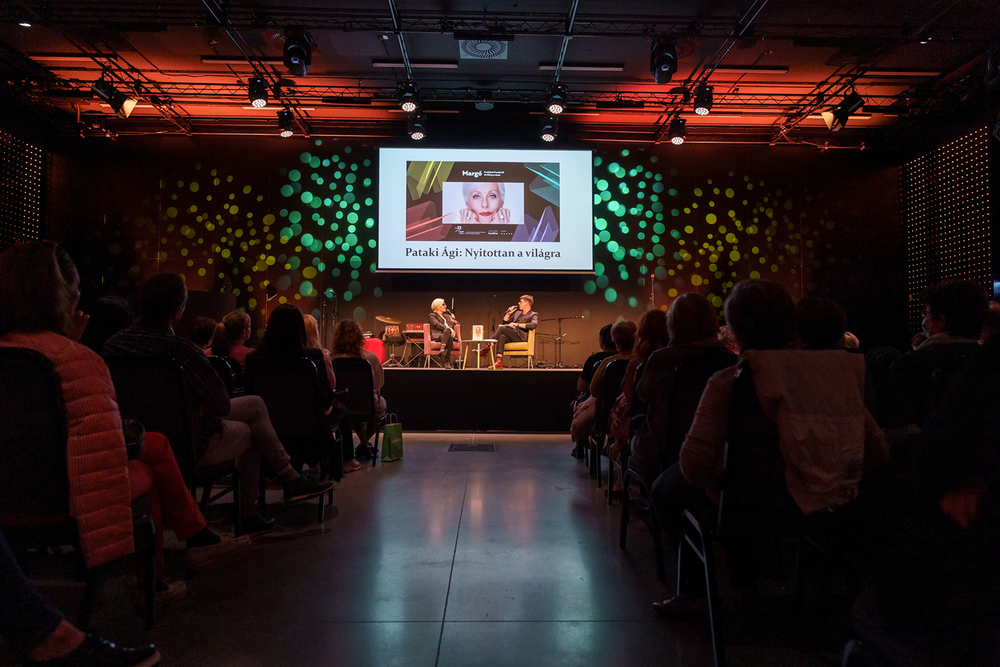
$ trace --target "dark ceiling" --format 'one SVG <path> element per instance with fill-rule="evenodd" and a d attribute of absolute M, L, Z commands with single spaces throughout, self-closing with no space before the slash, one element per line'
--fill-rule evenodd
<path fill-rule="evenodd" d="M 158 1 L 8 0 L 0 10 L 0 70 L 5 104 L 66 134 L 101 136 L 141 134 L 268 135 L 278 133 L 277 110 L 286 109 L 294 114 L 296 135 L 369 137 L 396 141 L 406 136 L 407 116 L 397 105 L 397 87 L 410 78 L 418 84 L 430 140 L 464 142 L 536 139 L 548 87 L 557 80 L 568 88 L 568 108 L 560 118 L 559 141 L 662 142 L 673 117 L 685 118 L 689 141 L 736 143 L 807 143 L 847 147 L 899 145 L 939 124 L 984 117 L 996 108 L 1000 28 L 1000 7 L 996 1 L 974 0 L 765 0 L 682 2 L 643 0 L 617 2 L 578 0 L 397 0 L 339 3 L 304 0 L 236 1 Z M 655 84 L 649 70 L 650 45 L 656 37 L 675 44 L 678 66 L 669 83 Z M 130 118 L 120 119 L 90 89 L 103 74 L 117 89 L 139 101 Z M 294 77 L 281 61 L 286 41 L 301 33 L 313 44 L 307 75 Z M 820 114 L 839 104 L 854 89 L 864 102 L 840 132 L 830 132 Z M 246 88 L 255 71 L 267 80 L 271 100 L 262 110 L 251 107 Z M 691 106 L 697 85 L 707 83 L 714 88 L 714 106 L 708 116 L 696 116 Z"/>

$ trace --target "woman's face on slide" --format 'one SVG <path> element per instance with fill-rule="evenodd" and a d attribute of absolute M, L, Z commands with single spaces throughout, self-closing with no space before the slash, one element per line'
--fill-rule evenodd
<path fill-rule="evenodd" d="M 469 192 L 466 202 L 469 209 L 475 213 L 479 217 L 481 222 L 485 220 L 489 221 L 496 212 L 502 207 L 503 203 L 497 183 L 481 183 Z"/>

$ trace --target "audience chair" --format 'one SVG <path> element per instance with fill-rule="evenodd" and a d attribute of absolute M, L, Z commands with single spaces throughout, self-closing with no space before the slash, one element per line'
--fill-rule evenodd
<path fill-rule="evenodd" d="M 438 341 L 431 341 L 430 328 L 429 322 L 423 325 L 423 343 L 424 367 L 431 367 L 432 358 L 439 354 L 441 350 L 442 343 Z M 460 360 L 462 351 L 461 334 L 461 327 L 457 323 L 454 328 L 454 338 L 452 342 L 451 356 L 457 356 Z"/>
<path fill-rule="evenodd" d="M 506 360 L 512 357 L 526 357 L 527 368 L 533 368 L 533 361 L 535 353 L 535 330 L 528 330 L 528 336 L 527 341 L 514 343 L 510 342 L 504 344 L 503 355 Z"/>
<path fill-rule="evenodd" d="M 320 462 L 320 481 L 333 477 L 339 477 L 343 462 L 340 444 L 326 420 L 322 388 L 318 383 L 327 381 L 320 377 L 315 363 L 306 357 L 263 357 L 253 354 L 247 357 L 246 390 L 248 394 L 260 396 L 267 407 L 274 429 L 297 469 L 304 463 Z M 318 522 L 322 523 L 327 516 L 326 502 L 333 512 L 333 490 L 319 497 Z M 264 504 L 264 494 L 260 493 L 260 502 Z"/>
<path fill-rule="evenodd" d="M 30 349 L 0 348 L 0 489 L 0 525 L 23 569 L 28 572 L 24 558 L 29 549 L 47 550 L 67 545 L 73 546 L 77 555 L 77 569 L 86 582 L 77 624 L 86 629 L 93 607 L 96 587 L 100 578 L 99 574 L 85 568 L 76 523 L 70 516 L 67 453 L 68 428 L 60 381 L 51 362 L 42 354 Z M 155 527 L 149 515 L 149 496 L 141 496 L 133 502 L 133 525 L 136 553 L 143 556 L 144 623 L 148 630 L 155 624 Z"/>
<path fill-rule="evenodd" d="M 337 380 L 338 389 L 345 388 L 349 391 L 341 400 L 348 409 L 352 418 L 363 419 L 370 424 L 374 432 L 374 451 L 372 467 L 375 467 L 379 457 L 379 434 L 385 422 L 385 414 L 376 414 L 376 408 L 371 363 L 362 358 L 341 357 L 333 359 L 333 367 Z M 350 437 L 350 434 L 342 434 L 342 437 Z"/>
<path fill-rule="evenodd" d="M 244 390 L 243 372 L 238 362 L 228 357 L 210 356 L 206 358 L 223 381 L 231 398 L 243 394 Z"/>
<path fill-rule="evenodd" d="M 604 394 L 601 409 L 595 416 L 592 430 L 590 463 L 592 476 L 596 475 L 598 489 L 602 484 L 601 462 L 600 458 L 609 440 L 609 414 L 617 398 L 621 393 L 621 383 L 625 376 L 629 361 L 628 359 L 617 359 L 608 363 L 605 369 L 604 388 Z M 614 464 L 609 458 L 609 481 Z"/>
<path fill-rule="evenodd" d="M 198 487 L 204 488 L 199 505 L 202 513 L 206 513 L 209 504 L 231 492 L 233 499 L 233 519 L 234 531 L 237 536 L 243 534 L 239 501 L 240 482 L 235 460 L 212 466 L 199 466 L 196 457 L 192 430 L 193 418 L 180 362 L 171 358 L 129 356 L 111 356 L 106 359 L 115 387 L 121 416 L 141 422 L 147 431 L 161 432 L 168 437 L 179 467 L 195 499 Z M 228 477 L 231 483 L 217 494 L 212 494 L 215 484 Z"/>

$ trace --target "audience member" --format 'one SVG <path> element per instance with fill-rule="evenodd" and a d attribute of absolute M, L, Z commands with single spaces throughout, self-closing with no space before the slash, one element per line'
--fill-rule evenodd
<path fill-rule="evenodd" d="M 634 390 L 638 368 L 645 363 L 652 352 L 666 346 L 670 341 L 666 318 L 666 313 L 659 309 L 645 311 L 640 317 L 637 328 L 634 346 L 634 355 L 629 361 L 621 386 L 621 392 L 609 415 L 609 432 L 615 441 L 614 458 L 618 461 L 618 451 L 627 444 L 630 434 L 631 419 L 634 413 Z M 644 405 L 641 412 L 645 412 Z"/>
<path fill-rule="evenodd" d="M 846 312 L 840 306 L 830 299 L 821 297 L 803 297 L 795 305 L 796 336 L 800 348 L 812 350 L 844 349 L 844 337 L 847 331 L 848 320 Z"/>
<path fill-rule="evenodd" d="M 174 335 L 173 326 L 183 314 L 187 299 L 187 290 L 181 276 L 162 272 L 151 277 L 143 285 L 141 295 L 141 318 L 135 324 L 112 337 L 105 345 L 104 356 L 163 357 L 176 359 L 181 363 L 195 420 L 192 429 L 200 465 L 215 465 L 236 459 L 241 479 L 240 507 L 244 533 L 249 535 L 258 534 L 273 529 L 275 520 L 259 515 L 256 510 L 261 460 L 266 462 L 283 483 L 285 503 L 291 503 L 318 496 L 332 488 L 333 482 L 322 483 L 305 478 L 295 471 L 271 424 L 266 407 L 259 396 L 243 396 L 230 399 L 223 383 L 199 348 L 192 342 Z"/>
<path fill-rule="evenodd" d="M 0 635 L 18 656 L 26 658 L 25 665 L 50 665 L 54 667 L 99 667 L 151 667 L 160 663 L 160 654 L 153 645 L 136 648 L 127 648 L 90 634 L 86 634 L 67 621 L 59 611 L 43 598 L 22 571 L 2 534 L 0 534 Z"/>
<path fill-rule="evenodd" d="M 238 362 L 241 368 L 245 368 L 246 355 L 253 350 L 245 345 L 246 341 L 250 338 L 252 332 L 250 316 L 245 313 L 234 311 L 224 316 L 222 321 L 217 324 L 212 338 L 211 347 L 212 353 L 216 356 L 230 358 Z"/>
<path fill-rule="evenodd" d="M 603 404 L 605 369 L 610 362 L 620 359 L 631 359 L 634 355 L 634 349 L 636 325 L 629 321 L 620 321 L 612 326 L 612 339 L 617 350 L 616 354 L 607 357 L 601 361 L 594 373 L 590 388 L 590 394 L 595 400 L 595 413 L 601 415 Z"/>
<path fill-rule="evenodd" d="M 89 320 L 79 342 L 98 354 L 102 353 L 103 345 L 110 336 L 131 325 L 135 319 L 133 311 L 126 300 L 115 296 L 105 296 L 97 299 L 89 308 Z"/>
<path fill-rule="evenodd" d="M 714 514 L 700 489 L 715 497 L 726 488 L 727 512 L 740 518 L 727 527 L 727 565 L 736 590 L 751 598 L 756 594 L 757 563 L 751 545 L 754 517 L 762 511 L 797 512 L 808 515 L 842 506 L 855 499 L 863 469 L 887 462 L 889 450 L 877 426 L 864 407 L 864 359 L 840 350 L 820 351 L 792 350 L 794 307 L 790 296 L 778 283 L 760 280 L 738 282 L 725 302 L 726 317 L 742 355 L 738 367 L 719 371 L 709 379 L 680 452 L 678 467 L 683 479 L 676 474 L 660 479 L 655 508 L 664 528 L 677 530 L 679 513 L 687 505 L 709 521 Z M 671 599 L 657 605 L 663 611 L 675 613 L 691 610 L 691 599 Z"/>
<path fill-rule="evenodd" d="M 966 281 L 939 284 L 926 290 L 921 297 L 925 305 L 922 326 L 928 338 L 913 350 L 902 355 L 893 362 L 890 368 L 890 395 L 887 399 L 890 408 L 881 425 L 886 428 L 896 428 L 908 425 L 920 425 L 947 392 L 954 378 L 978 347 L 979 338 L 988 309 L 986 297 L 979 285 Z"/>
<path fill-rule="evenodd" d="M 993 300 L 989 300 L 987 313 L 981 331 L 979 338 L 982 344 L 992 335 L 1000 332 L 1000 303 Z"/>
<path fill-rule="evenodd" d="M 334 397 L 331 419 L 338 421 L 341 429 L 341 437 L 343 448 L 343 473 L 358 471 L 361 465 L 356 461 L 352 438 L 352 423 L 346 407 Z M 332 358 L 329 351 L 321 346 L 319 331 L 317 319 L 308 313 L 304 315 L 308 347 L 320 349 L 323 355 L 331 390 L 336 390 L 336 378 L 332 366 Z"/>
<path fill-rule="evenodd" d="M 666 320 L 670 338 L 669 346 L 653 351 L 636 386 L 636 396 L 647 404 L 646 418 L 633 439 L 632 455 L 636 456 L 639 466 L 630 466 L 643 471 L 648 479 L 653 479 L 664 469 L 676 463 L 681 444 L 694 417 L 694 412 L 708 378 L 715 370 L 735 364 L 736 356 L 729 352 L 719 336 L 718 318 L 714 308 L 705 297 L 697 293 L 685 293 L 674 300 L 667 313 Z M 676 371 L 684 361 L 696 357 L 704 359 L 705 371 L 694 375 L 689 386 L 675 386 Z"/>
<path fill-rule="evenodd" d="M 53 364 L 61 382 L 68 427 L 67 451 L 71 513 L 77 524 L 84 561 L 89 569 L 129 554 L 133 551 L 131 500 L 148 493 L 156 530 L 156 572 L 161 601 L 183 596 L 184 582 L 167 582 L 163 565 L 162 515 L 166 516 L 179 540 L 188 542 L 186 557 L 190 566 L 198 567 L 248 544 L 248 540 L 220 537 L 206 527 L 206 522 L 185 484 L 166 438 L 160 434 L 146 433 L 144 453 L 136 460 L 128 461 L 122 425 L 108 369 L 98 355 L 67 337 L 80 329 L 72 324 L 83 319 L 76 306 L 79 300 L 79 274 L 65 250 L 52 244 L 32 242 L 16 245 L 0 255 L 0 300 L 7 306 L 0 311 L 0 346 L 32 349 L 45 355 Z"/>
<path fill-rule="evenodd" d="M 384 382 L 384 374 L 381 363 L 376 355 L 363 347 L 364 339 L 360 325 L 354 320 L 347 319 L 339 322 L 334 332 L 332 358 L 363 358 L 371 364 L 376 414 L 384 414 L 386 410 L 386 403 L 380 392 Z M 353 422 L 353 426 L 359 438 L 359 445 L 356 451 L 363 458 L 368 458 L 376 453 L 369 439 L 375 434 L 373 430 L 375 425 L 361 420 Z M 345 431 L 343 435 L 347 439 L 349 431 Z"/>
<path fill-rule="evenodd" d="M 213 356 L 212 349 L 212 342 L 217 323 L 213 318 L 200 316 L 195 318 L 190 329 L 190 339 L 208 356 Z"/>
<path fill-rule="evenodd" d="M 612 324 L 607 324 L 599 330 L 599 341 L 600 351 L 590 355 L 584 363 L 580 376 L 577 383 L 577 391 L 581 393 L 586 393 L 589 395 L 590 384 L 594 374 L 601 361 L 617 352 L 614 342 L 611 337 Z"/>

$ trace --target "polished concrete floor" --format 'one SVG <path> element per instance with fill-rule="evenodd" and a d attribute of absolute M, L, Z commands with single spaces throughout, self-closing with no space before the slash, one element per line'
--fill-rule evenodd
<path fill-rule="evenodd" d="M 582 463 L 570 457 L 568 437 L 545 435 L 406 433 L 404 460 L 349 474 L 334 492 L 339 516 L 317 525 L 313 504 L 282 508 L 277 491 L 271 492 L 280 529 L 257 539 L 251 547 L 207 567 L 188 582 L 188 596 L 163 609 L 152 637 L 170 665 L 202 666 L 314 665 L 446 667 L 521 665 L 711 665 L 712 659 L 706 623 L 657 619 L 649 602 L 671 596 L 672 588 L 656 581 L 649 535 L 641 521 L 632 525 L 628 552 L 618 549 L 619 505 L 610 508 Z M 833 656 L 737 639 L 728 656 L 730 664 L 830 665 Z M 497 452 L 448 452 L 451 443 L 495 443 Z M 224 508 L 218 509 L 219 527 L 225 529 Z"/>

